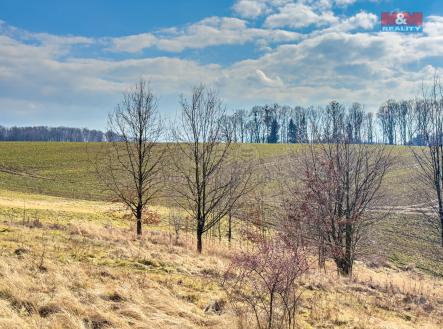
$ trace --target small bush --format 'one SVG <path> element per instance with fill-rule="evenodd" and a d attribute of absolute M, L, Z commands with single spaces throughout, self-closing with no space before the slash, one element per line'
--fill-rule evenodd
<path fill-rule="evenodd" d="M 149 225 L 157 225 L 161 223 L 161 217 L 159 213 L 155 211 L 151 210 L 144 211 L 142 219 L 144 224 Z"/>
<path fill-rule="evenodd" d="M 307 263 L 304 255 L 296 245 L 290 245 L 283 242 L 280 238 L 268 239 L 257 237 L 257 243 L 254 251 L 242 252 L 234 256 L 230 267 L 224 276 L 223 286 L 226 290 L 229 300 L 238 314 L 242 313 L 245 307 L 250 310 L 257 328 L 285 328 L 292 329 L 296 327 L 296 312 L 299 300 L 298 285 L 299 278 L 307 269 Z"/>

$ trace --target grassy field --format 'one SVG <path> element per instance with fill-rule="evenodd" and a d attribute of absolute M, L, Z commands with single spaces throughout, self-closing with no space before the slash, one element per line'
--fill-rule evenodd
<path fill-rule="evenodd" d="M 199 256 L 194 253 L 195 241 L 192 235 L 183 234 L 177 245 L 162 223 L 149 229 L 140 240 L 134 238 L 132 223 L 124 219 L 114 204 L 98 201 L 88 201 L 4 191 L 0 195 L 0 328 L 235 328 L 238 320 L 226 300 L 219 283 L 231 252 L 224 243 L 212 242 L 206 244 L 205 253 Z M 443 281 L 437 277 L 429 275 L 414 267 L 402 268 L 402 264 L 371 263 L 367 265 L 358 261 L 353 281 L 337 277 L 332 264 L 325 273 L 318 273 L 313 265 L 311 272 L 302 280 L 302 303 L 299 313 L 299 327 L 304 328 L 440 328 L 443 324 Z M 216 301 L 224 307 L 218 312 L 209 310 Z M 167 215 L 167 208 L 156 208 L 164 219 Z M 387 232 L 391 238 L 397 236 L 392 232 Z M 17 200 L 25 200 L 25 207 Z"/>
<path fill-rule="evenodd" d="M 96 177 L 94 163 L 96 155 L 104 145 L 100 143 L 61 143 L 39 142 L 1 142 L 0 147 L 0 166 L 19 171 L 17 175 L 12 175 L 8 173 L 0 172 L 0 189 L 17 191 L 81 199 L 106 200 L 109 196 L 103 190 Z M 414 163 L 410 150 L 406 147 L 392 147 L 392 151 L 397 160 L 392 172 L 388 175 L 385 186 L 389 191 L 388 195 L 395 205 L 408 204 L 413 188 L 407 184 L 413 173 Z M 268 164 L 268 169 L 279 169 L 280 159 L 289 153 L 303 150 L 307 146 L 303 145 L 267 144 L 244 144 L 239 146 L 239 153 L 248 153 L 250 157 L 254 157 Z"/>
<path fill-rule="evenodd" d="M 8 142 L 0 144 L 1 166 L 17 170 L 21 174 L 13 175 L 6 173 L 0 173 L 0 189 L 11 190 L 58 196 L 64 196 L 82 199 L 98 199 L 101 195 L 100 187 L 94 174 L 94 168 L 93 164 L 94 156 L 101 147 L 99 143 L 71 143 Z"/>
<path fill-rule="evenodd" d="M 26 192 L 82 199 L 104 200 L 108 197 L 99 184 L 95 172 L 95 163 L 96 155 L 103 147 L 102 143 L 61 143 L 39 142 L 1 142 L 0 147 L 0 166 L 16 170 L 19 174 L 15 175 L 0 172 L 0 189 Z M 288 153 L 288 146 L 282 145 L 271 146 L 265 145 L 241 145 L 241 153 L 252 152 L 254 157 L 262 159 L 267 159 Z"/>
<path fill-rule="evenodd" d="M 159 214 L 161 222 L 147 228 L 142 239 L 134 239 L 133 223 L 125 218 L 125 211 L 115 204 L 105 201 L 109 197 L 101 191 L 90 160 L 100 148 L 101 144 L 61 143 L 0 143 L 1 167 L 18 169 L 16 174 L 0 173 L 0 328 L 236 328 L 240 319 L 232 311 L 219 284 L 231 252 L 226 243 L 214 239 L 205 243 L 205 253 L 200 256 L 195 253 L 194 235 L 183 232 L 177 245 L 169 229 L 167 202 L 160 203 L 151 209 Z M 443 324 L 443 256 L 436 233 L 416 214 L 402 213 L 402 207 L 417 202 L 410 184 L 414 171 L 414 163 L 408 148 L 394 147 L 396 163 L 385 184 L 386 203 L 398 207 L 375 226 L 369 241 L 357 263 L 353 280 L 338 278 L 331 264 L 325 274 L 317 272 L 314 265 L 302 282 L 302 302 L 299 314 L 299 328 L 441 328 Z M 293 150 L 300 151 L 304 146 L 268 145 L 241 145 L 241 152 L 252 152 L 265 163 L 267 169 L 279 168 L 281 157 Z M 220 312 L 212 312 L 210 306 L 217 302 L 224 306 Z M 240 248 L 237 239 L 232 248 Z"/>

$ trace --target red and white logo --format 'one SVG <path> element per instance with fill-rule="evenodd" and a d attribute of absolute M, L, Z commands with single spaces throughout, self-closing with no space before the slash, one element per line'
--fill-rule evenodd
<path fill-rule="evenodd" d="M 383 12 L 381 15 L 381 31 L 392 32 L 421 32 L 423 27 L 423 14 L 420 12 L 408 13 L 410 12 Z"/>

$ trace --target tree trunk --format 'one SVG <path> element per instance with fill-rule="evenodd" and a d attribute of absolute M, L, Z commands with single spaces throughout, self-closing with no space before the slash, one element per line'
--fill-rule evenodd
<path fill-rule="evenodd" d="M 353 260 L 352 253 L 352 240 L 353 234 L 352 230 L 353 230 L 352 224 L 347 223 L 349 224 L 346 224 L 346 242 L 345 240 L 346 246 L 345 255 L 344 259 L 346 263 L 346 275 L 352 275 L 352 264 Z"/>
<path fill-rule="evenodd" d="M 136 214 L 136 229 L 137 237 L 141 237 L 142 233 L 142 213 L 141 209 L 137 209 Z"/>
<path fill-rule="evenodd" d="M 440 214 L 441 230 L 441 246 L 443 249 L 443 211 L 441 211 Z"/>
<path fill-rule="evenodd" d="M 231 246 L 232 232 L 232 217 L 230 212 L 229 211 L 228 218 L 228 240 L 229 246 Z"/>
<path fill-rule="evenodd" d="M 136 227 L 137 232 L 137 236 L 140 237 L 142 234 L 142 222 L 141 218 L 137 218 L 137 229 Z"/>
<path fill-rule="evenodd" d="M 268 329 L 271 329 L 273 326 L 273 306 L 274 308 L 273 302 L 274 298 L 274 294 L 275 293 L 271 292 L 270 297 L 269 311 L 268 320 Z"/>
<path fill-rule="evenodd" d="M 341 258 L 336 258 L 335 261 L 337 268 L 339 274 L 343 276 L 351 276 L 352 274 L 352 262 L 348 259 L 345 257 L 339 257 Z"/>
<path fill-rule="evenodd" d="M 202 241 L 203 231 L 203 227 L 199 222 L 197 225 L 197 250 L 200 255 L 202 252 Z"/>
<path fill-rule="evenodd" d="M 437 195 L 438 207 L 438 213 L 441 225 L 441 245 L 443 248 L 443 205 L 442 190 L 443 178 L 439 169 L 436 175 L 441 178 L 434 180 L 434 187 Z M 440 167 L 439 163 L 438 166 L 433 166 L 440 168 Z"/>

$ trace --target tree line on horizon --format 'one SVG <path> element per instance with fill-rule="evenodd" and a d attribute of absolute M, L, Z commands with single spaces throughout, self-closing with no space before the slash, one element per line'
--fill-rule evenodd
<path fill-rule="evenodd" d="M 298 106 L 292 107 L 278 104 L 253 106 L 250 110 L 240 109 L 224 115 L 221 119 L 225 137 L 232 131 L 232 143 L 268 143 L 273 144 L 328 143 L 335 139 L 338 133 L 344 131 L 349 141 L 354 144 L 367 144 L 412 145 L 421 146 L 426 145 L 424 138 L 423 131 L 429 120 L 429 109 L 423 101 L 409 100 L 397 101 L 390 99 L 382 104 L 376 113 L 366 111 L 361 103 L 356 102 L 349 106 L 334 100 L 324 107 L 304 107 Z M 0 141 L 40 141 L 63 142 L 107 142 L 121 139 L 110 131 L 103 132 L 99 130 L 83 128 L 38 126 L 18 127 L 6 127 L 0 126 Z"/>
<path fill-rule="evenodd" d="M 259 106 L 255 106 L 249 111 L 241 109 L 223 117 L 223 125 L 226 131 L 232 131 L 233 142 L 244 143 L 332 143 L 340 133 L 345 134 L 347 139 L 354 144 L 371 144 L 375 143 L 393 145 L 425 145 L 423 130 L 428 123 L 429 117 L 429 106 L 422 101 L 409 100 L 398 101 L 391 99 L 382 104 L 376 113 L 366 111 L 361 103 L 356 102 L 347 107 L 342 103 L 334 100 L 324 107 L 282 106 L 278 104 Z"/>
<path fill-rule="evenodd" d="M 61 127 L 36 126 L 20 127 L 15 126 L 9 127 L 0 126 L 0 141 L 37 141 L 60 142 L 101 142 L 110 141 L 116 138 L 110 131 L 104 132 L 99 130 L 83 128 Z"/>

